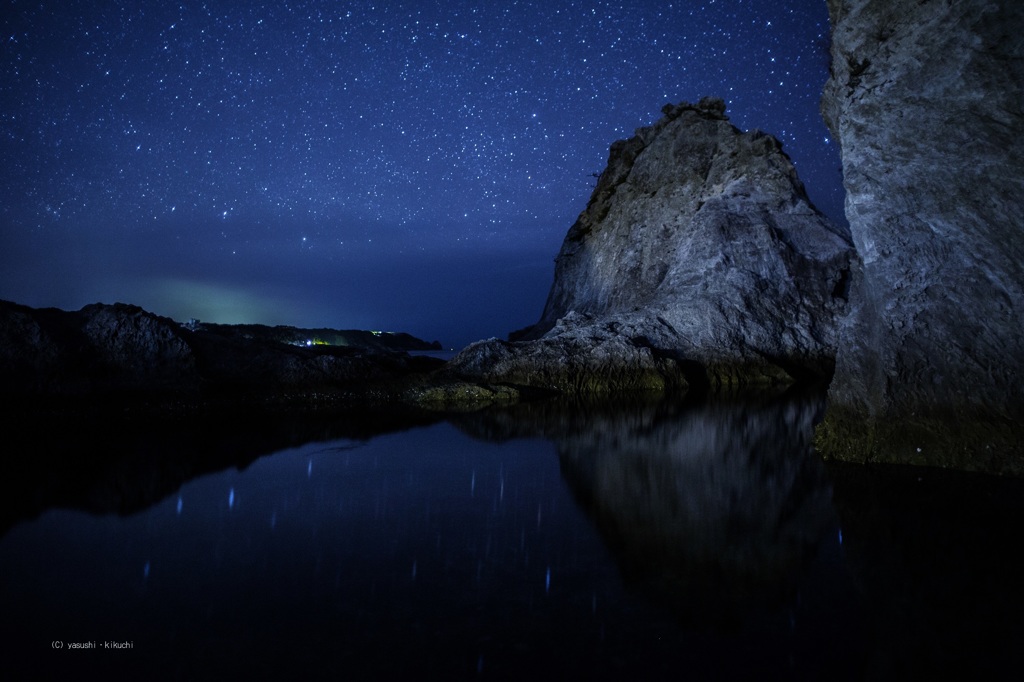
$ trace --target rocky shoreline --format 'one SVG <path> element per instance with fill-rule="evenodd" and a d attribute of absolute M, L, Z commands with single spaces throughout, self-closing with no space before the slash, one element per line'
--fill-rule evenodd
<path fill-rule="evenodd" d="M 77 311 L 38 309 L 0 301 L 0 397 L 8 404 L 65 409 L 101 405 L 146 406 L 174 411 L 241 402 L 255 404 L 343 405 L 389 398 L 397 386 L 438 368 L 444 361 L 432 357 L 409 354 L 408 350 L 437 350 L 440 344 L 425 342 L 408 335 L 350 331 L 312 330 L 252 325 L 205 325 L 194 322 L 180 323 L 128 304 L 94 304 Z"/>
<path fill-rule="evenodd" d="M 432 411 L 462 411 L 556 395 L 613 398 L 642 393 L 696 396 L 741 392 L 783 391 L 792 386 L 829 387 L 829 405 L 815 441 L 823 457 L 846 461 L 915 464 L 1024 475 L 1024 276 L 1024 240 L 1020 240 L 1024 200 L 1024 11 L 974 0 L 960 3 L 830 0 L 832 71 L 822 99 L 823 116 L 841 145 L 850 229 L 833 224 L 813 206 L 779 140 L 761 131 L 741 132 L 729 123 L 722 99 L 666 105 L 659 121 L 614 144 L 589 202 L 563 240 L 548 301 L 537 323 L 508 337 L 473 343 L 447 362 L 406 352 L 436 346 L 404 335 L 176 323 L 133 306 L 96 304 L 75 312 L 38 310 L 0 301 L 0 398 L 16 406 L 110 400 L 184 407 L 236 403 L 305 406 L 409 405 Z"/>

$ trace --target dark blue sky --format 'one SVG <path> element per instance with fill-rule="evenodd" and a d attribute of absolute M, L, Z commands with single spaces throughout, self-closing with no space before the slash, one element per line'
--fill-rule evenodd
<path fill-rule="evenodd" d="M 760 128 L 780 137 L 819 208 L 840 221 L 843 203 L 838 154 L 817 110 L 827 71 L 827 14 L 824 0 L 731 0 L 623 2 L 518 1 L 467 2 L 185 1 L 24 2 L 4 0 L 0 25 L 0 297 L 31 305 L 75 309 L 90 302 L 131 302 L 177 319 L 401 330 L 456 347 L 536 322 L 552 280 L 553 258 L 606 161 L 610 143 L 659 118 L 661 105 L 713 95 L 726 99 L 731 120 L 740 129 Z"/>

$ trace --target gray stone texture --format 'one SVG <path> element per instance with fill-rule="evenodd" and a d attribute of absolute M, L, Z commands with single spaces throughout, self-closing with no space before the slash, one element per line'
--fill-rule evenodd
<path fill-rule="evenodd" d="M 846 311 L 846 293 L 852 249 L 848 236 L 812 206 L 791 162 L 775 138 L 759 131 L 741 132 L 728 122 L 723 101 L 708 98 L 697 104 L 667 105 L 659 122 L 636 131 L 635 137 L 613 143 L 608 162 L 586 207 L 568 233 L 556 261 L 555 280 L 539 323 L 512 335 L 512 342 L 492 340 L 472 345 L 453 361 L 451 368 L 465 376 L 580 392 L 703 384 L 711 388 L 826 378 L 831 374 L 836 346 L 836 319 Z"/>
<path fill-rule="evenodd" d="M 1020 378 L 1024 372 L 1024 135 L 1024 4 L 982 0 L 828 0 L 832 29 L 832 68 L 822 101 L 824 118 L 841 144 L 850 228 L 861 263 L 854 273 L 850 295 L 851 313 L 841 329 L 835 379 L 830 390 L 830 407 L 818 446 L 829 456 L 860 461 L 879 460 L 932 464 L 1001 471 L 1020 470 L 1022 399 Z"/>

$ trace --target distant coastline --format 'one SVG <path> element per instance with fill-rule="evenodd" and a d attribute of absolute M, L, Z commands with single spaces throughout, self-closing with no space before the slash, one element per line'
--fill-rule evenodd
<path fill-rule="evenodd" d="M 0 396 L 11 404 L 98 404 L 106 401 L 136 403 L 150 401 L 162 404 L 197 405 L 207 401 L 364 402 L 371 396 L 386 400 L 412 377 L 428 373 L 445 363 L 432 355 L 443 352 L 441 343 L 425 341 L 401 332 L 211 324 L 195 320 L 179 322 L 128 304 L 91 304 L 77 311 L 39 309 L 0 300 Z"/>

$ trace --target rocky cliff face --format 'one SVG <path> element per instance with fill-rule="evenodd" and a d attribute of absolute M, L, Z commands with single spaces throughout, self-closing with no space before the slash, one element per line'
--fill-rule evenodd
<path fill-rule="evenodd" d="M 1024 11 L 1018 3 L 980 0 L 828 0 L 833 31 L 832 72 L 822 100 L 823 115 L 841 144 L 847 196 L 846 211 L 860 260 L 851 287 L 851 314 L 841 331 L 835 379 L 830 392 L 831 407 L 819 435 L 819 447 L 829 456 L 861 461 L 877 459 L 1003 471 L 1024 469 L 1012 461 L 1024 454 L 1022 377 L 1024 373 Z"/>
<path fill-rule="evenodd" d="M 836 344 L 836 318 L 844 313 L 852 249 L 847 235 L 812 207 L 792 165 L 776 139 L 759 131 L 742 133 L 729 123 L 722 100 L 706 99 L 697 104 L 667 105 L 662 120 L 611 146 L 608 166 L 602 173 L 588 205 L 568 233 L 556 261 L 555 279 L 540 322 L 514 335 L 511 343 L 492 340 L 470 346 L 451 363 L 454 370 L 468 377 L 586 392 L 701 384 L 709 386 L 774 383 L 831 375 Z"/>

